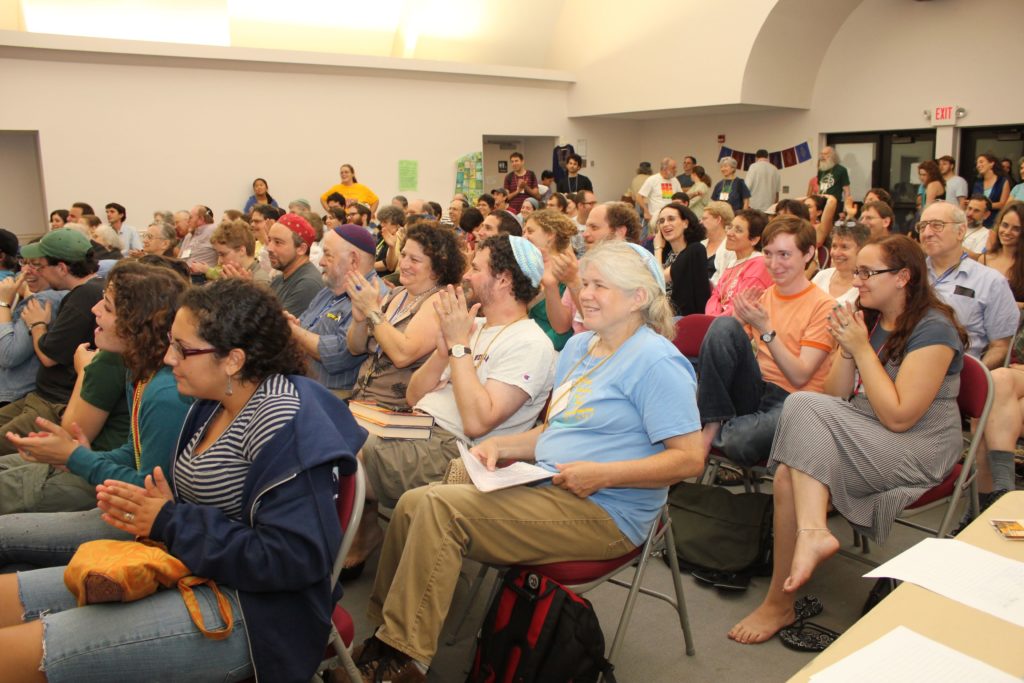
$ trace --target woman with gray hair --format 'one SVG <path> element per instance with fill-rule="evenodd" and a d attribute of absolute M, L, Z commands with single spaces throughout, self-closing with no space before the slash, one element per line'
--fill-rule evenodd
<path fill-rule="evenodd" d="M 697 474 L 703 467 L 693 369 L 669 340 L 675 335 L 662 270 L 649 252 L 635 244 L 612 242 L 593 248 L 582 260 L 581 308 L 588 330 L 571 338 L 559 356 L 554 391 L 544 423 L 529 432 L 488 438 L 468 453 L 493 470 L 499 461 L 530 460 L 553 475 L 539 486 L 517 486 L 483 494 L 473 485 L 428 486 L 409 491 L 400 498 L 388 529 L 368 610 L 372 621 L 381 628 L 355 652 L 364 680 L 425 680 L 465 557 L 489 564 L 507 565 L 607 559 L 622 556 L 641 545 L 665 503 L 668 485 Z"/>
<path fill-rule="evenodd" d="M 832 267 L 819 271 L 812 280 L 815 285 L 835 298 L 840 305 L 857 302 L 859 292 L 854 286 L 854 271 L 856 267 L 857 254 L 870 238 L 870 229 L 862 223 L 856 222 L 837 223 L 832 230 L 832 242 L 830 256 Z"/>
<path fill-rule="evenodd" d="M 749 209 L 750 191 L 743 179 L 736 177 L 738 166 L 737 161 L 732 157 L 722 157 L 719 161 L 720 169 L 723 179 L 716 184 L 712 193 L 712 199 L 729 203 L 734 211 Z"/>

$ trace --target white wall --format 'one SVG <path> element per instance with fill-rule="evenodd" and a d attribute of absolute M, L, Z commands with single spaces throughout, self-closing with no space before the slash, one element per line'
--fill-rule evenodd
<path fill-rule="evenodd" d="M 316 197 L 337 179 L 338 166 L 345 161 L 354 165 L 359 178 L 386 200 L 397 193 L 397 160 L 419 160 L 420 190 L 412 195 L 447 203 L 454 188 L 454 159 L 481 148 L 483 134 L 587 138 L 598 165 L 589 172 L 596 185 L 617 186 L 627 182 L 639 142 L 638 125 L 631 121 L 572 121 L 567 118 L 564 86 L 518 80 L 412 74 L 355 75 L 314 68 L 253 64 L 230 68 L 219 62 L 106 55 L 75 62 L 58 53 L 21 49 L 25 59 L 0 58 L 0 91 L 4 92 L 0 129 L 39 129 L 47 199 L 52 210 L 85 200 L 96 207 L 115 200 L 127 206 L 130 224 L 145 224 L 154 209 L 179 209 L 199 202 L 218 211 L 243 205 L 254 177 L 265 177 L 279 202 L 303 196 L 315 204 Z"/>
<path fill-rule="evenodd" d="M 750 152 L 762 147 L 772 151 L 809 141 L 816 157 L 818 142 L 829 132 L 852 132 L 931 127 L 921 111 L 941 104 L 962 105 L 969 113 L 961 122 L 965 126 L 1012 124 L 1024 121 L 1024 93 L 1010 83 L 1006 69 L 989 70 L 998 51 L 993 39 L 993 20 L 1004 26 L 1024 23 L 1024 3 L 1017 0 L 986 0 L 982 2 L 891 0 L 863 0 L 836 34 L 822 60 L 809 110 L 776 109 L 750 113 L 684 117 L 647 121 L 641 125 L 640 156 L 652 160 L 667 155 L 693 154 L 717 181 L 718 133 L 727 135 L 726 146 Z M 802 195 L 815 167 L 809 162 L 782 171 L 784 185 L 790 184 L 790 196 Z M 952 152 L 953 138 L 939 130 L 936 155 Z M 934 56 L 939 68 L 922 68 Z M 776 77 L 782 82 L 787 74 L 779 73 Z"/>

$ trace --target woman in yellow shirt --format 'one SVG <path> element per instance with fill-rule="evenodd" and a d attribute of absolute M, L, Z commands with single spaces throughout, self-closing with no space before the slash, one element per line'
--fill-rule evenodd
<path fill-rule="evenodd" d="M 346 205 L 355 201 L 365 204 L 370 207 L 371 211 L 375 214 L 379 203 L 379 197 L 368 187 L 358 182 L 354 168 L 349 164 L 343 164 L 340 168 L 340 183 L 333 186 L 321 195 L 320 199 L 324 210 L 328 210 L 326 201 L 330 194 L 336 192 L 345 197 Z"/>

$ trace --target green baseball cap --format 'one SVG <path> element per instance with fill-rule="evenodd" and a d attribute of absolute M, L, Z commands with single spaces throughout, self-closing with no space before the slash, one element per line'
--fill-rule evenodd
<path fill-rule="evenodd" d="M 69 228 L 62 228 L 48 233 L 38 242 L 22 246 L 21 253 L 22 258 L 34 258 L 47 257 L 68 262 L 84 261 L 87 253 L 93 247 L 89 239 L 75 229 Z"/>

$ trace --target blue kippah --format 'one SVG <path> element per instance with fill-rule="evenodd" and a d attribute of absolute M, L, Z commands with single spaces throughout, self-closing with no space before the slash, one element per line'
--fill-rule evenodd
<path fill-rule="evenodd" d="M 527 239 L 519 236 L 508 236 L 516 262 L 520 269 L 529 279 L 533 287 L 538 287 L 544 272 L 543 257 L 538 248 Z"/>

